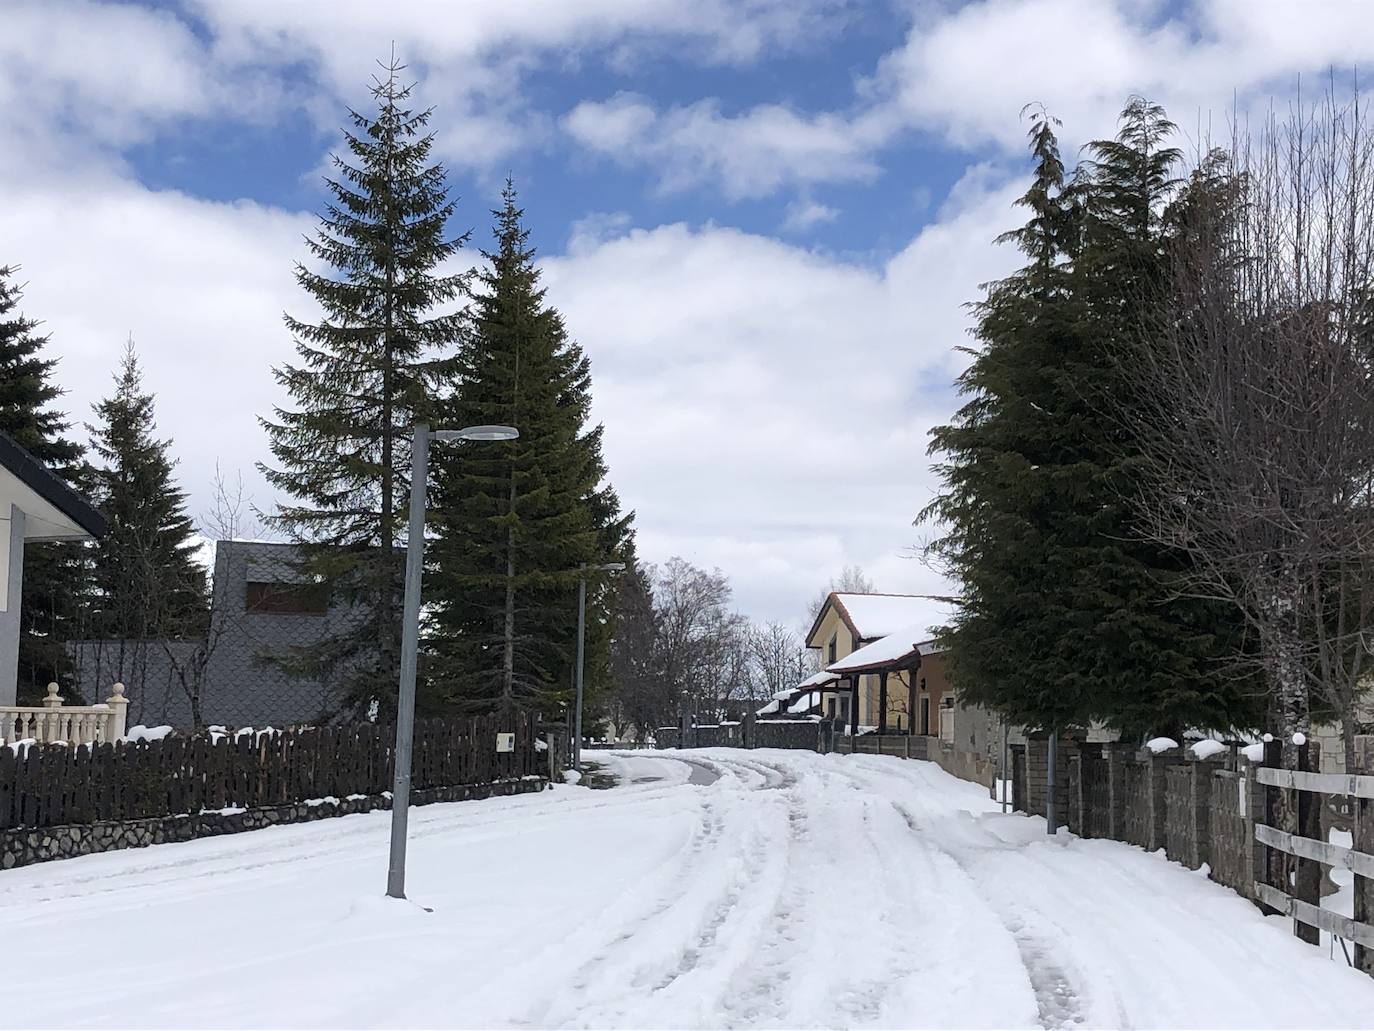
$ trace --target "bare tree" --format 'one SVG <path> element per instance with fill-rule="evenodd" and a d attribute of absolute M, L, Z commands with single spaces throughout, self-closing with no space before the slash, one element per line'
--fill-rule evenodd
<path fill-rule="evenodd" d="M 1356 706 L 1367 667 L 1374 602 L 1374 159 L 1368 119 L 1358 100 L 1342 106 L 1329 94 L 1318 106 L 1267 119 L 1255 134 L 1238 131 L 1228 152 L 1214 152 L 1201 165 L 1176 206 L 1172 280 L 1158 321 L 1126 361 L 1139 404 L 1125 413 L 1141 441 L 1139 510 L 1145 535 L 1185 552 L 1195 573 L 1183 589 L 1232 602 L 1254 629 L 1274 720 L 1283 733 L 1285 766 L 1297 762 L 1293 734 L 1309 732 L 1313 700 L 1341 719 L 1348 764 L 1353 758 Z"/>
<path fill-rule="evenodd" d="M 670 700 L 681 714 L 714 712 L 722 699 L 736 692 L 743 675 L 743 650 L 740 646 L 746 624 L 743 617 L 731 611 L 732 590 L 727 578 L 719 570 L 705 571 L 676 556 L 653 572 L 655 607 L 658 625 L 658 668 Z"/>
<path fill-rule="evenodd" d="M 794 687 L 812 672 L 810 655 L 797 633 L 783 623 L 772 621 L 750 627 L 745 638 L 745 677 L 741 685 L 741 696 L 753 701 L 766 701 L 782 691 Z"/>
<path fill-rule="evenodd" d="M 845 565 L 838 576 L 832 578 L 826 588 L 821 589 L 813 599 L 808 609 L 806 623 L 808 629 L 819 615 L 831 593 L 874 593 L 877 588 L 858 565 Z"/>

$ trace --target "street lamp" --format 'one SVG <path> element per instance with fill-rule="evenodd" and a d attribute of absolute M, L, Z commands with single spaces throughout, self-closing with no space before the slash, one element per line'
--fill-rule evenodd
<path fill-rule="evenodd" d="M 392 808 L 391 835 L 387 895 L 394 898 L 404 898 L 405 865 L 416 681 L 429 445 L 431 440 L 501 441 L 516 439 L 520 434 L 514 427 L 494 425 L 473 426 L 458 430 L 433 430 L 424 422 L 414 426 L 408 542 L 406 562 Z"/>
<path fill-rule="evenodd" d="M 581 755 L 584 671 L 586 578 L 589 573 L 603 572 L 607 573 L 620 572 L 627 568 L 625 563 L 616 562 L 592 566 L 582 562 L 579 567 L 580 572 L 578 598 L 578 629 L 575 688 L 575 719 L 573 753 L 573 766 L 577 771 L 581 772 Z"/>

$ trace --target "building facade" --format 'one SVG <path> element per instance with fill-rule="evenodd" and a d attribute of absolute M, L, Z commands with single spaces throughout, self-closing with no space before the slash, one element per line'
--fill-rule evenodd
<path fill-rule="evenodd" d="M 116 681 L 124 683 L 129 701 L 129 724 L 193 726 L 193 698 L 197 698 L 203 725 L 279 727 L 320 722 L 328 717 L 336 702 L 329 684 L 322 680 L 290 675 L 274 660 L 330 637 L 346 633 L 358 620 L 357 612 L 299 570 L 297 549 L 291 544 L 218 540 L 215 551 L 209 631 L 204 639 L 191 641 L 83 641 L 72 646 L 79 691 L 90 699 Z"/>

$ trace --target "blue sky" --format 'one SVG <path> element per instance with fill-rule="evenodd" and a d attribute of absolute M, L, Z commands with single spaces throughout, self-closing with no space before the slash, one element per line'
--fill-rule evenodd
<path fill-rule="evenodd" d="M 283 401 L 270 370 L 293 355 L 280 313 L 309 314 L 290 274 L 322 199 L 320 177 L 350 106 L 366 107 L 366 83 L 393 43 L 416 81 L 416 103 L 433 107 L 437 149 L 460 201 L 455 227 L 484 245 L 502 178 L 515 176 L 554 303 L 590 356 L 612 481 L 638 517 L 640 552 L 651 561 L 679 555 L 729 574 L 747 614 L 798 623 L 813 594 L 846 564 L 862 565 L 882 590 L 946 593 L 950 585 L 908 554 L 926 531 L 910 525 L 937 486 L 925 454 L 929 430 L 952 413 L 970 302 L 1015 259 L 990 241 L 1019 218 L 1011 205 L 1024 180 L 1022 105 L 1041 100 L 1064 121 L 1065 152 L 1113 129 L 1115 114 L 1132 91 L 1163 102 L 1194 144 L 1201 125 L 1223 135 L 1229 111 L 1290 101 L 1297 81 L 1371 62 L 1374 44 L 1364 0 L 724 0 L 432 0 L 266 3 L 253 0 L 0 0 L 0 263 L 22 264 L 28 314 L 45 321 L 73 420 L 88 421 L 127 336 L 135 337 L 197 517 L 212 510 L 217 471 L 264 509 L 274 501 L 254 465 L 268 454 L 257 417 Z"/>

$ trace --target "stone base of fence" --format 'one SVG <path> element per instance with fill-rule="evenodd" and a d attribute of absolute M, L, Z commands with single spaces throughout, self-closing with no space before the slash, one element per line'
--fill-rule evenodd
<path fill-rule="evenodd" d="M 223 835 L 391 808 L 390 794 L 349 796 L 244 810 L 196 814 L 0 832 L 0 868 L 8 869 L 64 858 Z M 545 778 L 532 776 L 510 781 L 415 790 L 411 794 L 412 805 L 460 801 L 541 791 L 549 783 Z"/>

